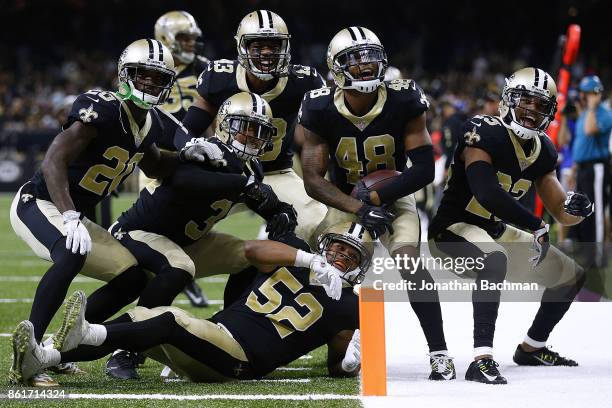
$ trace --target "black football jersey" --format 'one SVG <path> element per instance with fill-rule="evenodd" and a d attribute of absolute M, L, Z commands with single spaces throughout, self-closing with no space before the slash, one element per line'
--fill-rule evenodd
<path fill-rule="evenodd" d="M 235 203 L 227 198 L 216 197 L 212 194 L 205 199 L 197 198 L 183 190 L 179 190 L 173 187 L 170 180 L 158 181 L 151 183 L 141 191 L 139 197 L 130 209 L 121 214 L 118 220 L 119 226 L 123 232 L 134 230 L 142 230 L 165 236 L 175 243 L 181 246 L 186 246 L 204 237 L 217 222 L 225 218 Z M 228 147 L 216 138 L 210 138 L 210 142 L 217 143 L 224 152 L 224 156 L 227 161 L 227 166 L 217 168 L 206 162 L 199 164 L 203 168 L 210 171 L 237 174 L 243 174 L 248 177 L 252 174 L 260 180 L 262 171 L 258 162 L 253 160 L 246 164 L 235 155 Z"/>
<path fill-rule="evenodd" d="M 329 145 L 331 181 L 344 193 L 349 194 L 357 182 L 369 173 L 382 169 L 405 170 L 407 158 L 405 152 L 404 136 L 407 123 L 427 110 L 430 105 L 423 92 L 414 81 L 407 79 L 399 79 L 383 83 L 378 89 L 378 99 L 373 108 L 365 115 L 360 117 L 353 115 L 345 104 L 343 92 L 340 88 L 321 88 L 307 93 L 304 97 L 298 119 L 298 123 L 323 138 Z"/>
<path fill-rule="evenodd" d="M 311 274 L 309 268 L 281 267 L 268 274 L 258 273 L 250 287 L 242 296 L 231 305 L 215 315 L 210 320 L 225 325 L 244 350 L 257 375 L 262 376 L 329 342 L 341 330 L 354 330 L 358 328 L 358 298 L 354 293 L 352 288 L 344 288 L 340 300 L 336 301 L 327 296 L 323 287 L 311 285 Z M 308 246 L 302 241 L 302 250 L 308 250 Z"/>
<path fill-rule="evenodd" d="M 500 186 L 518 200 L 527 192 L 535 180 L 555 169 L 557 161 L 557 152 L 549 138 L 545 134 L 535 138 L 527 146 L 527 153 L 513 133 L 503 125 L 499 117 L 477 115 L 465 123 L 463 137 L 459 138 L 450 169 L 448 182 L 439 208 L 430 226 L 429 233 L 433 236 L 451 224 L 463 222 L 479 226 L 493 235 L 498 230 L 500 220 L 480 205 L 471 192 L 465 170 L 465 163 L 461 158 L 462 153 L 466 147 L 476 147 L 485 151 L 492 157 L 492 165 L 497 172 L 497 176 Z"/>
<path fill-rule="evenodd" d="M 163 114 L 154 109 L 149 110 L 144 125 L 139 129 L 125 103 L 116 97 L 114 93 L 106 91 L 91 90 L 78 96 L 72 106 L 67 122 L 63 125 L 63 129 L 68 129 L 76 120 L 97 129 L 97 136 L 86 148 L 68 167 L 69 192 L 78 212 L 86 212 L 118 187 L 132 172 L 148 148 L 162 137 L 165 128 L 160 118 Z M 42 199 L 51 200 L 42 172 L 38 170 L 31 180 L 34 185 L 37 196 Z"/>
<path fill-rule="evenodd" d="M 324 81 L 314 68 L 297 65 L 290 65 L 288 76 L 279 78 L 276 86 L 261 96 L 270 104 L 274 117 L 272 121 L 278 131 L 273 138 L 273 149 L 265 153 L 260 159 L 265 172 L 291 168 L 293 153 L 291 149 L 296 118 L 304 93 L 314 89 L 320 88 L 325 85 Z M 198 80 L 197 91 L 203 98 L 217 108 L 228 98 L 237 93 L 249 90 L 246 78 L 246 70 L 236 60 L 217 60 L 211 62 Z"/>
<path fill-rule="evenodd" d="M 206 58 L 198 56 L 190 64 L 177 66 L 177 77 L 167 100 L 160 108 L 165 112 L 171 115 L 179 121 L 183 119 L 188 109 L 193 103 L 197 95 L 196 87 L 199 75 L 206 69 L 209 62 Z M 167 115 L 162 116 L 164 124 L 168 130 L 164 134 L 164 138 L 157 143 L 158 147 L 172 151 L 176 150 L 174 143 L 174 135 L 177 125 L 176 121 L 171 120 Z"/>

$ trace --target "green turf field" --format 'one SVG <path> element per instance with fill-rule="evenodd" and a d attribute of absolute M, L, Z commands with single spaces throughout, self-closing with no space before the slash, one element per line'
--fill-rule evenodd
<path fill-rule="evenodd" d="M 331 407 L 338 406 L 361 406 L 358 398 L 358 382 L 354 379 L 331 379 L 326 376 L 326 349 L 322 348 L 271 374 L 262 381 L 235 382 L 223 384 L 163 383 L 159 376 L 162 366 L 148 358 L 144 368 L 139 370 L 141 381 L 116 381 L 104 375 L 105 360 L 78 364 L 88 374 L 73 376 L 55 376 L 67 394 L 107 394 L 104 399 L 78 399 L 73 401 L 61 400 L 61 406 L 70 405 L 138 407 L 175 407 L 196 406 L 217 407 L 258 406 L 276 406 L 289 403 L 293 406 Z M 37 282 L 48 267 L 48 263 L 36 257 L 26 245 L 13 233 L 9 220 L 9 209 L 12 195 L 0 194 L 0 294 L 0 365 L 3 371 L 0 395 L 8 391 L 7 373 L 11 363 L 10 334 L 18 322 L 28 318 Z M 247 213 L 239 213 L 222 222 L 217 228 L 222 231 L 235 234 L 244 238 L 255 238 L 260 222 L 258 218 Z M 199 281 L 210 300 L 221 300 L 225 281 L 220 275 Z M 219 306 L 214 305 L 205 309 L 196 309 L 187 304 L 187 298 L 182 294 L 176 299 L 175 304 L 198 316 L 208 317 L 218 310 Z M 87 295 L 100 286 L 100 282 L 79 276 L 76 283 L 71 284 L 69 293 L 77 289 L 83 289 Z M 127 398 L 127 394 L 165 394 L 171 396 L 187 396 L 187 400 L 156 400 L 137 397 Z M 113 202 L 114 216 L 131 204 L 136 196 L 124 195 Z M 28 400 L 28 407 L 56 406 L 58 401 Z M 0 399 L 0 406 L 22 406 L 14 400 L 9 401 Z M 49 332 L 54 332 L 59 323 L 57 315 L 50 327 Z M 253 399 L 275 394 L 277 399 Z M 212 399 L 202 400 L 193 400 L 202 397 Z"/>

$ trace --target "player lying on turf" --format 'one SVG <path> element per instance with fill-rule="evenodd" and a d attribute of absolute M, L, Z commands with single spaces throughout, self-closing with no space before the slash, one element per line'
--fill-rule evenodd
<path fill-rule="evenodd" d="M 290 64 L 291 56 L 290 35 L 286 24 L 280 16 L 268 10 L 258 10 L 248 14 L 240 21 L 235 35 L 237 60 L 213 60 L 199 78 L 194 101 L 183 120 L 184 125 L 193 136 L 199 137 L 213 122 L 224 100 L 232 95 L 242 91 L 252 92 L 259 95 L 268 102 L 274 112 L 273 123 L 277 129 L 269 147 L 261 159 L 266 182 L 275 190 L 281 200 L 295 206 L 298 216 L 297 236 L 308 241 L 312 245 L 318 236 L 312 235 L 327 211 L 325 206 L 309 197 L 305 192 L 302 179 L 292 170 L 293 160 L 292 144 L 293 132 L 301 101 L 305 92 L 325 86 L 324 80 L 313 67 Z M 189 139 L 183 132 L 177 132 L 175 142 L 178 148 L 182 148 Z"/>
<path fill-rule="evenodd" d="M 35 337 L 39 342 L 49 323 L 65 297 L 69 285 L 78 273 L 111 282 L 122 276 L 124 283 L 113 284 L 110 302 L 122 301 L 131 302 L 123 290 L 131 275 L 139 272 L 135 258 L 105 230 L 86 217 L 94 213 L 96 204 L 113 191 L 130 175 L 136 164 L 151 177 L 165 177 L 173 172 L 179 162 L 177 153 L 160 152 L 154 144 L 164 136 L 160 117 L 166 115 L 156 107 L 166 100 L 176 76 L 173 60 L 168 49 L 156 40 L 143 39 L 130 44 L 122 53 L 118 62 L 119 86 L 118 92 L 92 90 L 78 96 L 73 105 L 67 121 L 48 149 L 40 169 L 17 193 L 10 209 L 11 225 L 18 236 L 24 240 L 38 256 L 53 263 L 38 284 L 29 319 L 35 328 Z M 48 376 L 34 379 L 37 385 L 54 385 Z M 92 317 L 99 311 L 91 308 Z M 103 309 L 108 305 L 100 302 L 99 306 Z M 198 149 L 202 146 L 193 146 L 189 149 Z"/>
<path fill-rule="evenodd" d="M 545 346 L 552 330 L 565 314 L 585 280 L 583 270 L 569 258 L 549 244 L 548 225 L 517 202 L 529 189 L 533 183 L 548 212 L 562 225 L 576 225 L 591 214 L 594 208 L 585 194 L 565 192 L 556 177 L 557 151 L 544 132 L 555 115 L 557 92 L 555 82 L 549 74 L 538 68 L 524 68 L 512 74 L 506 83 L 500 104 L 500 116 L 477 116 L 466 122 L 464 138 L 460 140 L 455 151 L 448 184 L 438 210 L 429 228 L 430 250 L 442 256 L 484 258 L 484 268 L 474 272 L 479 289 L 483 280 L 499 283 L 505 279 L 516 282 L 536 282 L 546 287 L 539 310 L 522 344 L 517 347 L 513 360 L 520 365 L 557 365 L 576 366 L 576 362 L 562 357 Z M 494 384 L 506 384 L 507 380 L 500 374 L 493 358 L 493 339 L 501 291 L 477 289 L 472 295 L 474 324 L 474 359 L 466 373 L 466 380 Z M 531 243 L 537 255 L 529 262 Z"/>
<path fill-rule="evenodd" d="M 136 307 L 112 321 L 102 324 L 90 324 L 85 320 L 86 300 L 83 292 L 75 292 L 67 302 L 63 324 L 53 340 L 56 349 L 42 348 L 34 338 L 32 324 L 26 320 L 19 324 L 12 338 L 14 354 L 9 377 L 13 383 L 21 383 L 45 367 L 64 361 L 86 361 L 98 359 L 118 348 L 142 352 L 168 366 L 176 373 L 195 381 L 219 381 L 258 378 L 323 345 L 328 344 L 328 370 L 332 376 L 355 376 L 359 370 L 358 298 L 353 291 L 353 285 L 361 281 L 371 261 L 373 246 L 368 232 L 359 224 L 349 222 L 334 225 L 320 237 L 318 254 L 311 254 L 305 242 L 295 238 L 288 240 L 294 246 L 272 241 L 247 241 L 244 246 L 245 256 L 261 267 L 261 272 L 237 301 L 207 320 L 195 318 L 179 308 L 171 307 L 146 308 Z"/>
<path fill-rule="evenodd" d="M 330 207 L 318 231 L 340 221 L 357 220 L 377 236 L 392 256 L 419 257 L 420 222 L 413 194 L 434 180 L 434 159 L 430 136 L 426 127 L 426 112 L 430 104 L 419 86 L 410 79 L 397 79 L 389 82 L 383 81 L 387 64 L 387 56 L 379 39 L 372 31 L 362 27 L 349 27 L 338 32 L 329 43 L 326 61 L 334 79 L 335 87 L 313 90 L 304 96 L 295 132 L 304 140 L 302 152 L 302 163 L 305 186 L 309 195 Z M 409 294 L 412 308 L 419 319 L 429 347 L 432 380 L 449 380 L 455 378 L 454 366 L 448 354 L 444 336 L 441 310 L 436 289 Z M 361 179 L 381 169 L 402 171 L 401 175 L 376 191 L 370 191 Z M 419 267 L 416 271 L 400 270 L 403 277 L 421 287 L 421 282 L 434 283 L 426 268 Z M 324 178 L 331 157 L 331 182 Z M 357 198 L 351 197 L 350 193 L 355 187 Z M 406 167 L 407 157 L 411 160 L 412 166 Z"/>
<path fill-rule="evenodd" d="M 275 129 L 272 123 L 272 112 L 267 102 L 256 94 L 241 92 L 230 97 L 223 104 L 217 115 L 215 133 L 206 143 L 213 144 L 222 155 L 224 165 L 218 168 L 210 162 L 182 163 L 171 176 L 163 180 L 149 183 L 133 206 L 121 215 L 109 231 L 136 259 L 139 265 L 156 276 L 144 286 L 133 285 L 139 306 L 152 307 L 169 305 L 191 279 L 222 273 L 235 274 L 248 267 L 250 262 L 244 257 L 243 241 L 231 235 L 212 231 L 213 226 L 224 218 L 236 203 L 243 202 L 266 220 L 272 236 L 294 231 L 296 224 L 295 212 L 290 205 L 280 201 L 270 186 L 262 183 L 263 173 L 258 159 L 272 139 Z M 107 373 L 116 378 L 128 379 L 137 377 L 133 355 L 126 353 L 113 354 L 107 365 Z M 105 321 L 128 303 L 115 302 L 98 321 Z M 143 269 L 140 281 L 148 281 Z"/>

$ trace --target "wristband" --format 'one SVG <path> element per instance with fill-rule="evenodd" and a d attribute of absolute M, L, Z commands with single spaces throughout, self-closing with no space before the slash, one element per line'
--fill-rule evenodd
<path fill-rule="evenodd" d="M 294 266 L 298 267 L 309 268 L 312 260 L 315 256 L 316 255 L 302 250 L 297 250 Z"/>

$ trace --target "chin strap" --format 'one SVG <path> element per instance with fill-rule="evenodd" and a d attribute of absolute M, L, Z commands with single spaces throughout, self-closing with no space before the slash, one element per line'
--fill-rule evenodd
<path fill-rule="evenodd" d="M 139 107 L 145 109 L 152 109 L 153 105 L 135 96 L 130 86 L 123 82 L 119 82 L 119 90 L 114 94 L 119 98 L 124 101 L 130 100 Z"/>

